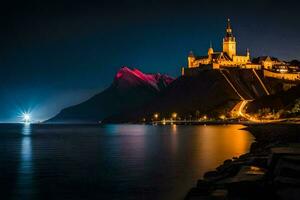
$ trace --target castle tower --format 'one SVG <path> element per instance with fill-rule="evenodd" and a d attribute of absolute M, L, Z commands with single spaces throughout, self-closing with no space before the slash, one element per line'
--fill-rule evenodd
<path fill-rule="evenodd" d="M 214 53 L 214 51 L 212 47 L 212 43 L 210 43 L 210 48 L 208 50 L 208 56 L 212 56 L 210 55 Z"/>
<path fill-rule="evenodd" d="M 235 54 L 236 56 L 236 41 L 234 35 L 233 37 L 230 21 L 230 19 L 227 20 L 226 34 L 224 38 L 223 39 L 223 52 L 227 53 L 231 59 Z"/>
<path fill-rule="evenodd" d="M 196 58 L 195 57 L 192 51 L 191 50 L 188 56 L 188 66 L 189 68 L 193 67 L 193 64 Z"/>
<path fill-rule="evenodd" d="M 250 60 L 250 51 L 247 47 L 246 51 L 246 55 L 248 59 L 249 62 Z"/>

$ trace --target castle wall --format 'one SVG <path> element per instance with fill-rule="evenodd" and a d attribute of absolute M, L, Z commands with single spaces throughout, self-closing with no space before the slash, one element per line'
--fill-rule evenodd
<path fill-rule="evenodd" d="M 210 60 L 208 59 L 198 59 L 200 60 L 196 60 L 193 62 L 193 66 L 195 67 L 199 67 L 199 65 L 205 65 L 209 64 Z"/>
<path fill-rule="evenodd" d="M 194 63 L 195 59 L 194 57 L 188 56 L 188 67 L 194 67 Z"/>
<path fill-rule="evenodd" d="M 247 56 L 240 56 L 234 55 L 236 56 L 232 56 L 234 57 L 232 58 L 234 63 L 239 64 L 245 64 L 249 61 L 249 57 Z"/>
<path fill-rule="evenodd" d="M 273 63 L 272 61 L 263 61 L 262 64 L 263 65 L 265 69 L 272 69 Z"/>
<path fill-rule="evenodd" d="M 242 65 L 241 68 L 244 69 L 253 69 L 260 70 L 261 69 L 261 65 L 259 64 L 255 64 L 249 63 L 251 64 Z"/>
<path fill-rule="evenodd" d="M 300 79 L 300 74 L 298 73 L 277 73 L 266 70 L 264 70 L 264 76 L 267 77 L 275 78 L 284 80 L 295 81 L 299 81 Z"/>

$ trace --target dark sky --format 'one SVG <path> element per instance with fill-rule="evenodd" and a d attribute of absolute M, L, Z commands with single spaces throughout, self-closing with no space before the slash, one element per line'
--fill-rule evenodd
<path fill-rule="evenodd" d="M 244 53 L 246 48 L 250 48 L 251 56 L 266 55 L 272 55 L 286 60 L 300 59 L 300 8 L 296 1 L 272 1 L 268 0 L 236 1 L 201 0 L 195 1 L 184 0 L 180 1 L 148 0 L 128 0 L 92 1 L 84 0 L 20 1 L 12 1 L 8 3 L 1 3 L 0 9 L 1 13 L 0 46 L 0 122 L 18 121 L 20 112 L 29 111 L 35 120 L 44 120 L 57 113 L 62 108 L 79 102 L 102 90 L 110 84 L 116 71 L 122 66 L 136 67 L 145 72 L 154 72 L 166 73 L 177 77 L 180 73 L 180 67 L 186 65 L 186 57 L 189 51 L 193 50 L 196 54 L 205 54 L 211 40 L 215 50 L 220 50 L 227 17 L 231 18 L 234 34 L 237 39 L 238 53 Z"/>

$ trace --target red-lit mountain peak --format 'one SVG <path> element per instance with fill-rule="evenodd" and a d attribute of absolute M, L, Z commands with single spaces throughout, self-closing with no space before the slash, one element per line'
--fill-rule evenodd
<path fill-rule="evenodd" d="M 160 90 L 170 84 L 170 83 L 175 79 L 171 77 L 166 75 L 162 75 L 158 73 L 156 74 L 146 74 L 137 69 L 131 69 L 127 67 L 122 67 L 116 74 L 114 82 L 119 88 L 125 88 L 134 86 L 145 85 L 152 87 L 157 90 Z"/>

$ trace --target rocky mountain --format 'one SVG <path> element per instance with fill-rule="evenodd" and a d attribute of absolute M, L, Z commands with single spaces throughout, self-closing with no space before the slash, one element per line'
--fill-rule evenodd
<path fill-rule="evenodd" d="M 117 115 L 124 115 L 128 112 L 139 109 L 146 104 L 150 102 L 158 96 L 160 92 L 173 82 L 173 78 L 169 76 L 160 74 L 145 74 L 137 69 L 131 69 L 123 66 L 116 74 L 110 87 L 86 101 L 80 104 L 63 109 L 59 114 L 47 121 L 48 123 L 53 122 L 57 123 L 66 122 L 72 123 L 77 122 L 97 122 L 109 117 Z"/>

